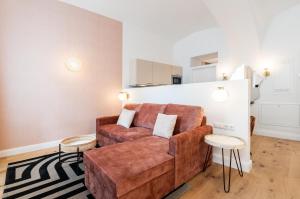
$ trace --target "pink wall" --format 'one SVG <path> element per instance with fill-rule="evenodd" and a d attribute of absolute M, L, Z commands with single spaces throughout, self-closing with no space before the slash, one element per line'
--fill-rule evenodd
<path fill-rule="evenodd" d="M 24 1 L 16 0 L 0 0 L 0 150 L 5 149 L 55 140 L 78 134 L 86 134 L 95 132 L 95 120 L 96 116 L 115 114 L 120 110 L 120 104 L 116 96 L 121 89 L 122 45 L 122 24 L 117 21 L 53 0 L 28 0 Z M 76 56 L 83 62 L 82 71 L 74 73 L 67 70 L 64 63 L 69 56 Z"/>

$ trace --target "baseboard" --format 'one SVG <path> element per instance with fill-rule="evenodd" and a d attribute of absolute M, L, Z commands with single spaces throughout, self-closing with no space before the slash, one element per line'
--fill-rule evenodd
<path fill-rule="evenodd" d="M 19 154 L 31 152 L 40 150 L 49 148 L 58 147 L 59 144 L 61 140 L 54 140 L 56 141 L 52 141 L 36 144 L 30 145 L 13 148 L 9 149 L 1 150 L 0 153 L 0 158 L 17 155 Z M 96 135 L 94 134 L 87 134 L 90 135 Z"/>
<path fill-rule="evenodd" d="M 248 160 L 250 161 L 242 161 L 241 164 L 242 162 L 242 167 L 243 171 L 249 173 L 251 171 L 252 167 L 252 160 Z M 213 162 L 217 163 L 218 164 L 222 165 L 222 156 L 218 154 L 214 154 L 213 157 Z M 226 167 L 227 166 L 228 168 L 229 164 L 229 157 L 224 157 L 224 162 Z M 232 160 L 231 164 L 232 168 L 237 169 L 235 161 L 233 157 L 232 156 Z"/>
<path fill-rule="evenodd" d="M 296 141 L 300 141 L 300 133 L 295 132 L 291 132 L 284 130 L 274 130 L 261 128 L 257 128 L 256 130 L 255 128 L 255 135 L 260 135 L 269 137 L 273 137 L 283 139 L 291 140 Z"/>

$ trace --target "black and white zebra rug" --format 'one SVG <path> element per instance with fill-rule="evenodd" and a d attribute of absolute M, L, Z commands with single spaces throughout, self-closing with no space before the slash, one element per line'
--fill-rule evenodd
<path fill-rule="evenodd" d="M 8 166 L 6 174 L 6 180 L 4 188 L 3 199 L 39 199 L 43 198 L 48 199 L 64 199 L 68 198 L 79 199 L 93 199 L 93 197 L 84 185 L 84 169 L 82 160 L 78 163 L 76 162 L 77 154 L 63 153 L 61 155 L 61 159 L 65 163 L 59 164 L 58 153 L 42 156 L 26 160 L 10 163 Z M 164 198 L 167 199 L 178 199 L 183 193 L 189 189 L 189 185 L 185 184 Z"/>

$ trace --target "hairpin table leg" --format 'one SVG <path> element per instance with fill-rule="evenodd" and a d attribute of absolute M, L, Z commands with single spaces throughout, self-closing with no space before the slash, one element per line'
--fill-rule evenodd
<path fill-rule="evenodd" d="M 224 190 L 227 194 L 230 190 L 230 186 L 231 176 L 231 166 L 232 152 L 232 148 L 230 151 L 230 158 L 229 173 L 227 187 L 226 184 L 225 170 L 224 161 L 224 152 L 222 147 L 222 155 L 223 171 L 223 180 Z"/>
<path fill-rule="evenodd" d="M 211 155 L 212 147 L 213 146 L 208 145 L 207 151 L 206 155 L 205 160 L 202 171 L 204 171 L 202 172 L 206 171 L 208 164 L 209 159 Z"/>
<path fill-rule="evenodd" d="M 61 144 L 59 144 L 59 163 L 61 163 Z"/>
<path fill-rule="evenodd" d="M 240 157 L 238 148 L 237 151 L 239 163 L 237 160 L 236 155 L 234 150 L 233 148 L 233 152 L 236 164 L 238 171 L 240 176 L 243 177 L 243 173 Z"/>

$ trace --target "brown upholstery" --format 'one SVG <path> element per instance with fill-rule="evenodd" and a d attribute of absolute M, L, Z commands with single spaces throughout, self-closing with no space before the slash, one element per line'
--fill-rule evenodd
<path fill-rule="evenodd" d="M 151 129 L 155 128 L 154 127 L 155 123 L 158 113 L 164 113 L 164 111 L 167 105 L 163 104 L 154 104 L 146 103 L 141 106 L 139 111 L 136 114 L 134 118 L 133 125 L 139 127 L 143 127 Z"/>
<path fill-rule="evenodd" d="M 100 134 L 117 142 L 121 142 L 130 141 L 143 137 L 152 135 L 152 130 L 146 128 L 140 127 L 136 127 L 126 128 L 122 126 L 115 124 L 107 124 L 109 125 L 104 125 L 99 127 L 98 132 Z M 98 143 L 103 146 L 102 143 Z"/>
<path fill-rule="evenodd" d="M 200 126 L 196 128 L 186 132 L 175 135 L 170 138 L 170 148 L 169 153 L 175 157 L 175 187 L 179 186 L 200 172 L 203 167 L 206 151 L 207 153 L 207 145 L 204 141 L 204 136 L 212 133 L 212 126 Z"/>
<path fill-rule="evenodd" d="M 126 104 L 124 107 L 125 109 L 139 111 L 140 107 L 141 109 L 142 104 Z"/>
<path fill-rule="evenodd" d="M 196 127 L 201 125 L 203 118 L 204 113 L 202 108 L 197 106 L 180 105 L 176 104 L 168 104 L 164 113 L 170 115 L 177 115 L 177 119 L 174 131 L 174 135 L 184 131 L 189 130 Z"/>
<path fill-rule="evenodd" d="M 212 133 L 212 127 L 206 124 L 206 118 L 201 107 L 171 104 L 166 105 L 162 104 L 127 104 L 124 108 L 135 110 L 136 112 L 133 124 L 130 129 L 115 124 L 119 116 L 97 118 L 97 141 L 104 147 L 86 152 L 84 156 L 85 174 L 85 182 L 87 187 L 96 199 L 108 199 L 115 198 L 126 199 L 137 198 L 141 199 L 145 198 L 158 199 L 163 197 L 175 188 L 186 182 L 202 170 L 207 149 L 207 145 L 204 142 L 204 136 Z M 152 132 L 156 119 L 158 113 L 173 114 L 179 115 L 176 124 L 174 134 L 170 139 L 152 136 Z"/>
<path fill-rule="evenodd" d="M 84 160 L 86 175 L 86 183 L 89 189 L 96 198 L 120 198 L 130 192 L 135 190 L 136 194 L 131 194 L 137 198 L 147 198 L 143 196 L 148 196 L 148 198 L 157 198 L 162 197 L 174 188 L 174 157 L 168 154 L 169 147 L 169 143 L 168 139 L 152 136 L 137 140 L 133 142 L 129 142 L 103 147 L 99 149 L 89 151 L 84 153 Z M 159 179 L 156 185 L 153 183 L 144 187 L 144 185 L 156 179 Z M 142 186 L 142 190 L 148 189 L 148 192 L 138 191 Z M 166 173 L 168 177 L 159 178 Z M 127 195 L 125 198 L 129 198 Z"/>

